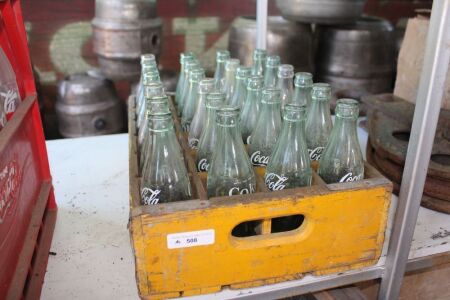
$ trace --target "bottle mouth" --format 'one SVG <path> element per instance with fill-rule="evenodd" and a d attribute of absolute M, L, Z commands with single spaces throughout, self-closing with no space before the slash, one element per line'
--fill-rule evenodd
<path fill-rule="evenodd" d="M 281 102 L 281 90 L 277 88 L 265 88 L 264 90 L 263 88 L 261 102 L 267 104 L 280 104 Z"/>
<path fill-rule="evenodd" d="M 277 55 L 271 55 L 267 57 L 266 64 L 267 67 L 272 68 L 279 67 L 281 61 L 279 56 Z"/>
<path fill-rule="evenodd" d="M 211 92 L 213 93 L 209 93 L 206 97 L 206 108 L 211 109 L 217 109 L 223 105 L 225 101 L 226 96 L 225 93 L 217 92 Z"/>
<path fill-rule="evenodd" d="M 295 83 L 294 81 L 295 86 L 302 87 L 312 87 L 313 85 L 313 76 L 311 73 L 303 72 L 299 72 L 295 74 Z"/>
<path fill-rule="evenodd" d="M 248 67 L 241 66 L 236 69 L 236 79 L 244 79 L 248 78 L 251 74 L 252 69 L 249 67 Z"/>
<path fill-rule="evenodd" d="M 331 97 L 331 85 L 327 83 L 314 83 L 312 89 L 312 95 L 313 99 L 325 101 L 328 101 Z"/>
<path fill-rule="evenodd" d="M 145 54 L 141 55 L 140 62 L 141 60 L 141 65 L 150 64 L 148 63 L 156 62 L 156 59 L 154 54 L 153 54 L 147 53 L 149 54 Z"/>
<path fill-rule="evenodd" d="M 199 82 L 205 77 L 204 70 L 205 69 L 199 68 L 195 68 L 191 70 L 190 69 L 189 77 L 189 81 L 192 82 Z"/>
<path fill-rule="evenodd" d="M 263 88 L 263 77 L 259 75 L 252 75 L 254 76 L 249 76 L 247 80 L 247 89 L 254 90 L 259 90 Z"/>
<path fill-rule="evenodd" d="M 227 50 L 218 50 L 216 53 L 216 61 L 219 62 L 224 62 L 228 59 L 230 59 L 230 52 Z"/>
<path fill-rule="evenodd" d="M 294 69 L 292 65 L 285 64 L 278 67 L 278 77 L 283 78 L 293 78 L 294 76 Z"/>
<path fill-rule="evenodd" d="M 154 114 L 150 114 L 148 117 L 148 129 L 153 132 L 164 132 L 170 130 L 173 125 L 172 124 L 173 122 L 171 113 L 169 112 L 170 113 Z"/>
<path fill-rule="evenodd" d="M 218 125 L 225 127 L 233 127 L 237 124 L 240 111 L 239 107 L 229 106 L 223 106 L 219 108 L 218 108 L 216 112 L 216 121 Z"/>
<path fill-rule="evenodd" d="M 306 120 L 306 105 L 288 104 L 287 103 L 284 107 L 283 112 L 283 118 L 286 120 L 295 122 L 299 121 L 303 121 Z"/>
<path fill-rule="evenodd" d="M 240 63 L 240 61 L 241 60 L 232 58 L 233 59 L 230 59 L 226 60 L 225 66 L 225 70 L 228 71 L 235 71 L 238 67 Z"/>
<path fill-rule="evenodd" d="M 215 80 L 212 78 L 205 78 L 201 80 L 200 79 L 198 91 L 201 94 L 207 94 L 213 91 L 215 87 Z"/>
<path fill-rule="evenodd" d="M 184 65 L 186 63 L 189 61 L 194 61 L 195 56 L 194 55 L 192 52 L 186 52 L 188 53 L 184 53 L 180 54 L 180 64 Z"/>
<path fill-rule="evenodd" d="M 359 116 L 359 103 L 357 100 L 349 98 L 342 98 L 337 101 L 336 110 L 335 108 L 336 115 L 337 117 L 349 119 L 357 119 Z"/>
<path fill-rule="evenodd" d="M 147 113 L 148 117 L 158 115 L 162 115 L 171 114 L 167 100 L 166 101 L 160 100 L 154 100 L 154 97 L 153 100 L 149 102 L 148 101 L 147 109 Z"/>
<path fill-rule="evenodd" d="M 256 59 L 265 59 L 267 56 L 267 51 L 263 49 L 255 49 L 253 53 L 253 58 Z"/>

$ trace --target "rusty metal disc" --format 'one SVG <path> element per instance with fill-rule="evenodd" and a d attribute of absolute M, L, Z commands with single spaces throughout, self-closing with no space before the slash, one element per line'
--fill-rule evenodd
<path fill-rule="evenodd" d="M 410 136 L 411 125 L 414 112 L 414 105 L 390 94 L 382 94 L 373 96 L 363 97 L 362 101 L 368 105 L 370 112 L 368 115 L 368 123 L 369 135 L 371 139 L 371 145 L 375 148 L 378 155 L 384 159 L 388 159 L 399 165 L 404 165 Z M 450 111 L 441 110 L 441 112 L 428 171 L 428 176 L 444 180 L 450 180 L 450 140 L 448 139 L 450 128 Z"/>

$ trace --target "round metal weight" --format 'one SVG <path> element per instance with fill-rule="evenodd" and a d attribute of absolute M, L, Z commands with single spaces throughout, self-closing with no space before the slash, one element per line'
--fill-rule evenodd
<path fill-rule="evenodd" d="M 313 60 L 312 56 L 313 50 L 313 40 L 311 26 L 288 21 L 279 16 L 272 16 L 268 18 L 267 51 L 269 55 L 279 55 L 282 59 L 284 64 L 292 64 L 297 71 L 313 72 Z M 232 23 L 229 35 L 229 49 L 231 56 L 239 59 L 242 65 L 250 66 L 253 62 L 253 52 L 255 48 L 256 28 L 256 20 L 252 17 L 239 17 Z"/>
<path fill-rule="evenodd" d="M 422 197 L 421 206 L 425 207 L 429 209 L 445 213 L 450 214 L 450 201 L 438 199 L 439 198 L 434 198 L 423 193 Z M 381 167 L 377 163 L 374 158 L 376 154 L 375 153 L 375 149 L 371 146 L 370 139 L 369 140 L 366 151 L 366 156 L 367 162 L 379 170 L 381 174 L 382 174 L 391 180 L 393 184 L 393 193 L 398 195 L 400 191 L 400 184 L 391 178 L 389 178 L 389 175 L 385 173 Z"/>
<path fill-rule="evenodd" d="M 350 90 L 352 94 L 360 96 L 392 91 L 395 66 L 395 36 L 393 26 L 386 20 L 373 17 L 362 17 L 354 24 L 349 25 L 329 26 L 316 26 L 316 41 L 317 47 L 315 60 L 317 77 L 315 81 L 331 83 L 334 94 L 346 95 Z"/>
<path fill-rule="evenodd" d="M 60 81 L 58 88 L 58 99 L 56 103 L 56 110 L 59 126 L 59 130 L 62 136 L 69 138 L 117 133 L 121 131 L 124 127 L 124 123 L 122 105 L 117 96 L 112 82 L 106 79 L 97 73 L 93 73 L 89 72 L 89 74 L 78 74 L 69 76 L 67 79 Z"/>
<path fill-rule="evenodd" d="M 100 67 L 107 78 L 118 80 L 133 80 L 139 78 L 140 72 L 140 56 L 145 53 L 152 53 L 156 55 L 160 54 L 162 31 L 162 23 L 159 18 L 155 18 L 156 14 L 156 2 L 143 0 L 96 0 L 96 15 L 92 22 L 94 51 L 98 56 Z"/>
<path fill-rule="evenodd" d="M 366 0 L 277 0 L 276 3 L 277 7 L 285 18 L 290 20 L 308 23 L 327 24 L 340 24 L 351 23 L 361 16 Z"/>

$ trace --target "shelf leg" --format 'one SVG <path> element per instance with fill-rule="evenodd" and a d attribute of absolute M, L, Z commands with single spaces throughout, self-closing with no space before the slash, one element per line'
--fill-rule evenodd
<path fill-rule="evenodd" d="M 433 6 L 427 40 L 424 63 L 420 81 L 411 133 L 399 198 L 399 205 L 397 210 L 386 261 L 386 269 L 382 277 L 378 299 L 385 300 L 398 299 L 416 223 L 429 163 L 438 120 L 446 76 L 450 60 L 450 0 L 435 0 Z"/>

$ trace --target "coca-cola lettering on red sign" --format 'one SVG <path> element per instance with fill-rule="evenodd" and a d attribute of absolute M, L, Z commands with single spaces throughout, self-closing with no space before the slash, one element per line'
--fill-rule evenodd
<path fill-rule="evenodd" d="M 341 183 L 346 182 L 350 182 L 357 181 L 363 179 L 363 175 L 362 174 L 353 176 L 353 173 L 351 172 L 349 173 L 348 173 L 341 178 L 339 182 Z"/>
<path fill-rule="evenodd" d="M 17 199 L 19 191 L 21 180 L 21 174 L 18 163 L 16 158 L 9 163 L 0 170 L 0 224 L 2 223 L 10 208 Z"/>
<path fill-rule="evenodd" d="M 310 155 L 310 159 L 314 161 L 318 161 L 319 160 L 324 149 L 324 147 L 318 147 L 314 149 L 308 149 L 309 155 Z"/>
<path fill-rule="evenodd" d="M 285 189 L 286 185 L 287 184 L 285 184 L 288 179 L 287 177 L 278 175 L 273 173 L 268 173 L 265 179 L 266 186 L 272 191 L 279 191 Z"/>
<path fill-rule="evenodd" d="M 258 166 L 267 166 L 270 157 L 268 156 L 261 155 L 261 152 L 259 151 L 257 151 L 253 153 L 250 158 L 253 165 Z"/>
<path fill-rule="evenodd" d="M 146 205 L 155 205 L 159 203 L 160 199 L 159 198 L 159 194 L 162 192 L 159 190 L 153 190 L 149 188 L 143 188 L 141 194 L 143 202 Z"/>

